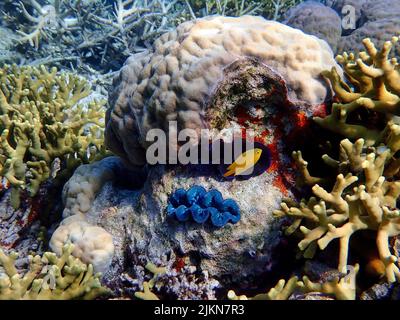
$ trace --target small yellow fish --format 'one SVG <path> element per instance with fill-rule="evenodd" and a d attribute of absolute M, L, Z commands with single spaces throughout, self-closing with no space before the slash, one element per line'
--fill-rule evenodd
<path fill-rule="evenodd" d="M 227 177 L 233 175 L 239 175 L 252 167 L 258 162 L 260 158 L 262 153 L 262 149 L 256 148 L 247 151 L 241 154 L 227 169 L 228 171 L 222 176 Z"/>

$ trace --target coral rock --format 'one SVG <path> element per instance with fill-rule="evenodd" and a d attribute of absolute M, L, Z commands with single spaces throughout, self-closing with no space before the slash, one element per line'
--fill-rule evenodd
<path fill-rule="evenodd" d="M 213 116 L 233 113 L 233 110 L 216 110 L 213 103 L 221 97 L 221 90 L 227 87 L 220 85 L 234 71 L 242 82 L 235 88 L 241 92 L 231 100 L 237 104 L 246 92 L 246 83 L 252 79 L 245 74 L 257 68 L 262 70 L 266 65 L 287 84 L 289 98 L 293 101 L 300 100 L 309 104 L 321 104 L 330 94 L 330 90 L 320 78 L 321 71 L 336 66 L 331 50 L 326 42 L 274 21 L 267 21 L 260 17 L 244 16 L 239 18 L 221 17 L 212 17 L 184 23 L 156 40 L 150 51 L 137 54 L 129 58 L 114 81 L 114 88 L 110 95 L 110 107 L 107 113 L 106 143 L 113 152 L 126 159 L 132 164 L 141 166 L 146 163 L 145 150 L 148 146 L 146 135 L 150 129 L 158 128 L 168 132 L 169 121 L 178 121 L 178 130 L 189 128 L 196 130 L 209 127 L 221 129 L 225 126 L 216 128 Z M 252 68 L 229 67 L 237 60 L 254 59 Z M 261 95 L 257 97 L 249 95 L 242 103 L 260 99 Z M 231 72 L 225 72 L 228 67 Z"/>
<path fill-rule="evenodd" d="M 336 52 L 338 43 L 341 36 L 341 18 L 334 10 L 318 2 L 311 1 L 307 1 L 290 9 L 286 14 L 286 18 L 283 23 L 294 28 L 299 29 L 308 34 L 317 36 L 317 37 L 326 41 L 331 47 L 334 52 Z"/>
<path fill-rule="evenodd" d="M 88 223 L 82 215 L 74 215 L 62 221 L 61 225 L 54 232 L 50 241 L 50 248 L 57 254 L 61 254 L 63 248 L 65 244 L 70 243 L 74 244 L 73 256 L 78 258 L 85 263 L 93 265 L 95 272 L 103 272 L 107 270 L 111 262 L 114 252 L 114 248 L 112 236 L 102 228 Z"/>
<path fill-rule="evenodd" d="M 133 191 L 117 188 L 110 182 L 106 183 L 92 203 L 85 215 L 89 223 L 100 226 L 112 235 L 115 246 L 115 256 L 113 261 L 119 264 L 122 269 L 126 263 L 125 260 L 126 242 L 132 243 L 130 257 L 135 260 L 142 256 L 159 265 L 165 265 L 177 255 L 185 255 L 191 257 L 202 270 L 207 270 L 211 278 L 226 276 L 224 281 L 234 282 L 266 272 L 266 265 L 272 263 L 273 250 L 280 240 L 279 226 L 274 227 L 272 210 L 277 207 L 282 196 L 282 191 L 272 183 L 276 172 L 263 174 L 244 181 L 221 181 L 206 172 L 204 168 L 192 166 L 188 168 L 166 168 L 162 166 L 155 166 L 150 171 L 143 188 Z M 235 224 L 228 224 L 223 228 L 216 228 L 209 224 L 199 224 L 193 221 L 180 222 L 173 219 L 168 219 L 166 209 L 169 196 L 179 188 L 186 190 L 194 185 L 201 186 L 207 190 L 214 189 L 221 190 L 222 197 L 235 199 L 241 211 L 241 220 Z M 100 168 L 102 164 L 108 171 L 113 162 L 118 167 L 116 160 L 111 157 L 94 164 Z M 120 270 L 113 265 L 112 270 Z"/>

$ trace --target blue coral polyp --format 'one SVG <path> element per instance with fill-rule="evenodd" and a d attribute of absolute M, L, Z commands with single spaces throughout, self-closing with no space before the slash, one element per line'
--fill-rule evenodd
<path fill-rule="evenodd" d="M 232 199 L 228 199 L 224 200 L 221 193 L 217 189 L 212 189 L 207 192 L 202 186 L 194 186 L 186 191 L 183 189 L 178 189 L 170 196 L 166 210 L 167 214 L 167 217 L 174 218 L 181 222 L 189 221 L 190 215 L 196 223 L 202 224 L 209 220 L 210 220 L 213 226 L 220 228 L 224 226 L 229 222 L 236 224 L 240 219 L 240 209 L 236 202 Z"/>

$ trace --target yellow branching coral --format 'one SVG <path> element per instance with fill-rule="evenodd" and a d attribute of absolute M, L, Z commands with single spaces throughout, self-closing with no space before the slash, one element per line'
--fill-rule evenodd
<path fill-rule="evenodd" d="M 360 53 L 358 58 L 352 53 L 337 56 L 337 60 L 342 66 L 350 85 L 343 80 L 335 68 L 330 71 L 323 72 L 323 74 L 331 83 L 336 96 L 340 102 L 333 104 L 332 111 L 330 115 L 324 118 L 315 117 L 315 121 L 323 127 L 342 135 L 350 139 L 364 138 L 367 145 L 373 145 L 381 142 L 383 133 L 377 129 L 372 129 L 357 123 L 350 123 L 349 117 L 352 113 L 361 108 L 376 112 L 385 116 L 387 120 L 392 120 L 394 116 L 400 115 L 400 67 L 396 58 L 390 58 L 390 53 L 393 46 L 398 43 L 399 37 L 393 37 L 392 41 L 388 41 L 384 44 L 382 49 L 378 50 L 368 38 L 363 40 L 366 51 Z"/>
<path fill-rule="evenodd" d="M 291 200 L 281 204 L 281 209 L 275 212 L 275 216 L 289 216 L 294 218 L 293 224 L 285 231 L 290 234 L 299 229 L 303 235 L 303 239 L 297 244 L 307 258 L 312 258 L 318 246 L 322 251 L 335 239 L 339 240 L 340 247 L 338 270 L 346 274 L 350 238 L 356 232 L 362 230 L 374 230 L 377 235 L 376 241 L 379 257 L 389 282 L 400 281 L 400 272 L 396 257 L 390 251 L 389 238 L 400 234 L 400 211 L 396 207 L 396 202 L 400 194 L 400 160 L 397 155 L 400 148 L 400 126 L 397 122 L 400 114 L 400 67 L 396 59 L 389 57 L 392 46 L 400 40 L 396 36 L 390 41 L 386 42 L 380 52 L 368 38 L 363 41 L 366 50 L 356 59 L 354 54 L 344 54 L 336 58 L 343 67 L 350 85 L 346 83 L 334 68 L 322 74 L 330 81 L 340 103 L 333 104 L 331 114 L 324 118 L 314 118 L 321 126 L 349 138 L 341 141 L 339 148 L 339 159 L 334 159 L 327 155 L 323 155 L 322 160 L 337 173 L 335 181 L 313 177 L 308 170 L 307 163 L 302 157 L 301 152 L 294 152 L 293 157 L 298 167 L 304 183 L 310 186 L 314 196 L 307 200 L 303 199 L 298 204 Z M 379 114 L 385 126 L 383 130 L 376 126 L 372 129 L 363 125 L 362 117 L 354 117 L 352 113 L 363 109 L 368 111 L 366 121 Z M 332 283 L 328 288 L 335 288 Z"/>
<path fill-rule="evenodd" d="M 321 283 L 315 283 L 309 280 L 308 276 L 304 276 L 302 282 L 299 282 L 299 287 L 301 287 L 303 292 L 317 292 L 329 295 L 333 295 L 338 300 L 355 300 L 356 296 L 356 277 L 359 270 L 359 265 L 357 264 L 350 270 L 349 274 L 341 278 L 337 277 L 329 281 Z"/>
<path fill-rule="evenodd" d="M 228 293 L 228 299 L 233 300 L 287 300 L 292 294 L 296 289 L 300 287 L 297 276 L 295 276 L 291 278 L 286 282 L 284 279 L 279 280 L 276 286 L 268 291 L 267 293 L 263 294 L 259 294 L 253 297 L 248 297 L 244 295 L 237 296 L 235 292 L 231 289 Z"/>
<path fill-rule="evenodd" d="M 317 247 L 324 250 L 332 240 L 339 239 L 340 247 L 339 264 L 338 268 L 340 272 L 346 273 L 350 237 L 359 230 L 373 230 L 377 232 L 377 246 L 381 261 L 385 266 L 387 279 L 391 282 L 400 279 L 400 272 L 396 263 L 397 259 L 389 250 L 389 238 L 400 234 L 400 212 L 396 207 L 396 201 L 400 193 L 400 178 L 392 173 L 399 171 L 391 169 L 397 166 L 397 161 L 394 157 L 398 147 L 391 149 L 387 147 L 367 148 L 363 139 L 359 139 L 353 144 L 346 138 L 340 145 L 340 159 L 337 161 L 326 155 L 323 156 L 324 161 L 335 168 L 339 173 L 330 191 L 316 184 L 312 187 L 312 191 L 315 196 L 296 204 L 292 202 L 281 203 L 281 209 L 274 212 L 276 216 L 289 216 L 295 218 L 293 224 L 287 229 L 288 233 L 293 233 L 298 227 L 303 234 L 303 238 L 298 245 L 304 253 L 305 257 L 309 258 L 313 256 Z M 391 124 L 392 131 L 397 131 L 399 126 Z"/>
<path fill-rule="evenodd" d="M 83 162 L 88 163 L 94 158 L 94 154 L 100 150 L 104 151 L 102 146 L 103 134 L 104 103 L 100 101 L 93 101 L 87 104 L 81 104 L 81 100 L 89 96 L 91 92 L 90 86 L 86 80 L 72 74 L 58 74 L 56 67 L 48 71 L 43 65 L 39 68 L 10 66 L 5 66 L 0 69 L 0 175 L 6 178 L 12 186 L 14 203 L 17 208 L 20 190 L 26 189 L 32 197 L 37 193 L 40 184 L 50 176 L 52 162 L 57 158 L 64 162 L 64 168 L 71 169 Z"/>
<path fill-rule="evenodd" d="M 321 283 L 317 282 L 313 282 L 306 276 L 303 277 L 302 281 L 298 281 L 296 276 L 291 277 L 287 282 L 283 279 L 279 280 L 276 286 L 264 294 L 259 294 L 253 297 L 248 297 L 244 295 L 237 296 L 233 290 L 228 291 L 228 299 L 233 300 L 287 300 L 296 290 L 300 293 L 307 293 L 316 292 L 328 295 L 333 296 L 338 300 L 355 300 L 356 296 L 356 276 L 359 270 L 359 265 L 355 265 L 354 267 L 351 267 L 349 274 L 342 277 L 336 277 L 333 279 Z"/>
<path fill-rule="evenodd" d="M 159 300 L 159 298 L 150 290 L 153 288 L 158 277 L 159 276 L 166 273 L 166 268 L 164 267 L 158 267 L 152 263 L 150 262 L 146 264 L 145 269 L 149 271 L 154 275 L 152 279 L 148 281 L 143 282 L 143 292 L 135 292 L 135 297 L 142 300 Z"/>
<path fill-rule="evenodd" d="M 63 249 L 62 255 L 58 257 L 52 252 L 45 252 L 42 257 L 38 256 L 29 256 L 29 269 L 25 274 L 21 274 L 15 267 L 16 253 L 12 253 L 7 256 L 0 248 L 0 300 L 58 300 L 81 299 L 93 299 L 97 297 L 108 293 L 108 289 L 102 287 L 99 280 L 101 274 L 94 274 L 92 265 L 87 265 L 71 255 L 74 246 L 68 243 Z"/>

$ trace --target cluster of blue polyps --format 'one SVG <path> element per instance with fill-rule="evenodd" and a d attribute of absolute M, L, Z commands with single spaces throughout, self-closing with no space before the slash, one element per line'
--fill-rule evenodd
<path fill-rule="evenodd" d="M 187 191 L 181 188 L 176 190 L 170 197 L 168 201 L 167 212 L 167 217 L 173 217 L 182 222 L 187 221 L 192 217 L 193 220 L 198 223 L 204 223 L 210 218 L 212 224 L 216 227 L 223 227 L 229 222 L 236 224 L 240 219 L 240 209 L 236 202 L 232 199 L 223 199 L 222 195 L 217 189 L 212 189 L 208 192 L 201 186 L 194 186 L 187 190 Z"/>

